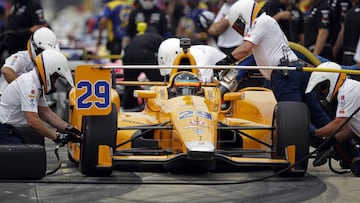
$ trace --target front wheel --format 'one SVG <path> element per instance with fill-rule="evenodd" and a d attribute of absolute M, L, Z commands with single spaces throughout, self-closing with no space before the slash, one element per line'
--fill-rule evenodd
<path fill-rule="evenodd" d="M 295 145 L 296 149 L 295 156 L 295 163 L 303 159 L 303 161 L 297 165 L 294 169 L 290 169 L 278 175 L 283 176 L 299 177 L 303 176 L 306 172 L 308 167 L 308 158 L 307 158 L 309 151 L 309 139 L 310 123 L 309 112 L 307 107 L 305 103 L 299 102 L 289 101 L 284 102 L 279 102 L 275 108 L 273 123 L 275 130 L 272 135 L 274 152 L 272 154 L 272 158 L 280 158 L 285 159 L 286 155 L 286 147 L 291 145 Z M 285 167 L 276 166 L 273 169 L 275 173 L 279 171 L 284 169 Z"/>
<path fill-rule="evenodd" d="M 112 166 L 99 166 L 99 156 L 101 156 L 99 148 L 100 145 L 105 145 L 111 148 L 111 150 L 114 149 L 116 140 L 117 130 L 117 110 L 115 104 L 113 104 L 111 113 L 109 115 L 99 116 L 84 116 L 82 123 L 82 131 L 84 136 L 84 140 L 81 144 L 80 149 L 80 155 L 79 168 L 82 173 L 89 176 L 110 176 L 112 172 Z M 110 156 L 109 159 L 113 159 Z"/>

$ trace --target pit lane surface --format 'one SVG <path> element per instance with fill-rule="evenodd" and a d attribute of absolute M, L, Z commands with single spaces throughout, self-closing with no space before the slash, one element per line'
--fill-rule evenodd
<path fill-rule="evenodd" d="M 38 202 L 128 202 L 144 202 L 149 203 L 172 202 L 295 202 L 359 202 L 358 191 L 358 184 L 359 180 L 350 173 L 342 175 L 336 174 L 330 171 L 327 166 L 312 168 L 310 159 L 308 172 L 303 178 L 285 178 L 275 177 L 257 182 L 242 184 L 234 184 L 238 182 L 242 182 L 272 175 L 272 171 L 266 170 L 239 172 L 199 174 L 195 175 L 162 173 L 114 171 L 112 177 L 86 177 L 79 172 L 76 165 L 67 160 L 67 153 L 65 147 L 59 150 L 62 161 L 62 167 L 55 173 L 35 182 L 12 182 L 6 181 L 0 183 L 0 202 L 6 203 L 11 202 L 17 203 Z M 47 166 L 48 170 L 56 169 L 56 158 L 54 152 L 54 145 L 47 143 Z"/>

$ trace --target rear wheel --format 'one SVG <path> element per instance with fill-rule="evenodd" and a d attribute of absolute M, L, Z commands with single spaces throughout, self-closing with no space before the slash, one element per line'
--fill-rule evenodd
<path fill-rule="evenodd" d="M 273 125 L 275 126 L 275 130 L 272 137 L 273 141 L 273 145 L 274 151 L 271 158 L 280 158 L 284 159 L 286 156 L 286 147 L 290 145 L 296 145 L 295 162 L 302 160 L 304 160 L 296 166 L 294 170 L 288 170 L 283 173 L 279 174 L 279 176 L 293 176 L 298 177 L 302 176 L 306 173 L 308 165 L 308 158 L 307 158 L 309 151 L 309 131 L 310 121 L 308 109 L 305 103 L 289 101 L 285 102 L 279 102 L 275 109 L 273 121 Z M 278 172 L 286 167 L 280 167 L 278 166 L 273 168 L 274 172 Z"/>
<path fill-rule="evenodd" d="M 84 136 L 84 140 L 81 144 L 80 149 L 80 155 L 79 168 L 82 173 L 89 176 L 110 176 L 112 172 L 112 166 L 98 166 L 99 149 L 99 145 L 105 145 L 109 146 L 112 150 L 115 146 L 117 130 L 117 110 L 115 104 L 113 104 L 111 113 L 109 115 L 101 116 L 84 116 L 82 123 L 82 131 Z"/>

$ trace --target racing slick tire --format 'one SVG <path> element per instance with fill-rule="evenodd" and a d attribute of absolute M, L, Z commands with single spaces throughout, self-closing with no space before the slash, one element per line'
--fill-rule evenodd
<path fill-rule="evenodd" d="M 0 146 L 0 179 L 6 179 L 29 180 L 35 180 L 40 179 L 46 175 L 46 154 L 45 147 L 41 145 L 35 144 L 5 144 Z"/>
<path fill-rule="evenodd" d="M 109 115 L 93 116 L 84 116 L 82 122 L 82 129 L 84 140 L 80 145 L 80 153 L 79 168 L 81 172 L 85 175 L 92 176 L 110 176 L 112 172 L 112 166 L 107 167 L 105 166 L 98 167 L 98 157 L 99 153 L 98 146 L 101 145 L 106 145 L 114 149 L 116 141 L 117 127 L 117 109 L 115 105 L 116 104 L 112 104 L 112 109 Z"/>
<path fill-rule="evenodd" d="M 278 102 L 274 112 L 273 125 L 275 129 L 272 136 L 273 142 L 273 146 L 275 151 L 272 154 L 272 158 L 280 158 L 285 159 L 286 155 L 286 147 L 290 145 L 296 145 L 295 160 L 296 166 L 294 171 L 290 169 L 284 172 L 279 174 L 279 176 L 292 177 L 300 177 L 304 176 L 307 170 L 308 166 L 309 143 L 310 125 L 309 111 L 305 103 L 293 101 L 285 101 L 283 102 Z M 275 166 L 272 170 L 276 173 L 288 167 L 282 166 Z M 300 164 L 296 162 L 301 161 Z"/>

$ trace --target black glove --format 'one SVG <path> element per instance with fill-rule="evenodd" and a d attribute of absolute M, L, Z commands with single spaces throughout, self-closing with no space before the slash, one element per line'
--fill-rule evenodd
<path fill-rule="evenodd" d="M 233 64 L 238 60 L 231 54 L 228 55 L 224 58 L 216 63 L 215 65 L 229 65 Z"/>
<path fill-rule="evenodd" d="M 77 142 L 81 142 L 82 140 L 82 136 L 83 138 L 81 131 L 76 128 L 76 127 L 68 125 L 68 126 L 65 127 L 64 132 L 64 133 L 68 134 L 68 141 Z"/>
<path fill-rule="evenodd" d="M 66 144 L 67 144 L 68 140 L 68 135 L 67 135 L 60 133 L 57 132 L 56 135 L 56 139 L 53 140 L 56 144 L 62 147 L 63 146 Z"/>

